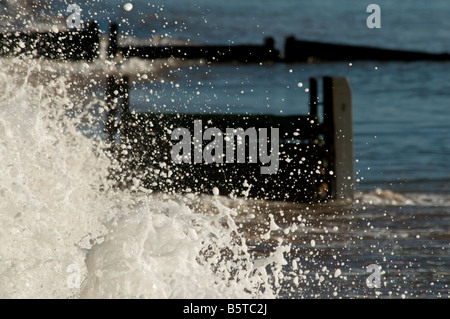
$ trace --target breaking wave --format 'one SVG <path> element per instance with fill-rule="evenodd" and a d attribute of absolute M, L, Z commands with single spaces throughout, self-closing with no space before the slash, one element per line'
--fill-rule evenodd
<path fill-rule="evenodd" d="M 48 81 L 34 81 L 35 75 L 43 73 L 42 66 L 38 61 L 10 59 L 0 61 L 0 84 L 2 88 L 0 102 L 0 222 L 2 226 L 0 256 L 0 298 L 68 298 L 137 297 L 160 298 L 243 297 L 272 297 L 276 295 L 274 272 L 284 262 L 281 248 L 277 256 L 255 262 L 233 220 L 234 212 L 221 204 L 217 198 L 210 196 L 211 208 L 200 212 L 186 204 L 187 198 L 172 199 L 166 195 L 133 194 L 129 191 L 115 189 L 109 185 L 108 168 L 111 163 L 103 151 L 102 139 L 85 137 L 77 128 L 86 119 L 89 109 L 71 95 L 65 75 L 51 68 L 46 69 Z"/>

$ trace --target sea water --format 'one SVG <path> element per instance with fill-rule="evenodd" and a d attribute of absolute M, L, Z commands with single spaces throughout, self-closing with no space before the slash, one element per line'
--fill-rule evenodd
<path fill-rule="evenodd" d="M 126 62 L 111 63 L 102 58 L 92 63 L 77 62 L 71 63 L 4 58 L 0 59 L 0 222 L 0 297 L 89 298 L 97 297 L 142 298 L 342 298 L 355 297 L 432 298 L 449 296 L 450 249 L 450 127 L 448 62 L 364 62 L 350 61 L 316 64 L 237 65 L 167 64 L 133 59 Z M 183 196 L 150 193 L 135 182 L 131 189 L 117 190 L 110 185 L 108 169 L 115 164 L 105 155 L 102 125 L 105 116 L 104 75 L 119 69 L 132 77 L 131 107 L 134 111 L 299 114 L 307 113 L 309 77 L 344 76 L 349 78 L 353 95 L 356 199 L 352 202 L 313 205 L 259 201 L 220 194 Z M 450 6 L 445 2 L 399 4 L 393 1 L 380 1 L 382 28 L 374 31 L 365 25 L 366 5 L 356 1 L 258 1 L 215 3 L 204 1 L 181 5 L 178 0 L 151 2 L 140 1 L 82 2 L 84 19 L 97 19 L 105 35 L 109 22 L 119 22 L 123 41 L 146 41 L 150 39 L 202 43 L 262 43 L 264 36 L 273 36 L 280 51 L 286 34 L 294 34 L 297 38 L 436 52 L 450 52 L 449 24 L 446 18 Z M 2 25 L 5 30 L 48 28 L 63 24 L 66 4 L 50 0 L 38 6 L 15 7 L 9 4 L 18 15 L 3 14 Z M 371 265 L 380 267 L 380 287 L 372 287 L 369 281 Z M 130 11 L 123 10 L 127 2 L 134 4 Z"/>

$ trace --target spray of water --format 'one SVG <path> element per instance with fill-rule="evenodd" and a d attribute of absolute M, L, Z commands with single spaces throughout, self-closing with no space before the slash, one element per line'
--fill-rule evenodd
<path fill-rule="evenodd" d="M 71 298 L 141 297 L 154 298 L 252 297 L 275 297 L 277 292 L 276 274 L 284 262 L 282 249 L 270 258 L 255 261 L 234 221 L 235 212 L 220 203 L 218 198 L 210 197 L 211 208 L 198 212 L 186 203 L 186 198 L 171 199 L 163 195 L 133 194 L 126 190 L 117 190 L 109 186 L 108 171 L 111 162 L 104 154 L 102 141 L 86 137 L 76 128 L 89 111 L 85 105 L 75 103 L 69 92 L 66 78 L 50 68 L 44 72 L 42 63 L 17 59 L 0 61 L 0 172 L 0 221 L 2 228 L 0 235 L 0 297 L 9 298 Z M 48 74 L 47 81 L 33 81 L 36 74 Z"/>

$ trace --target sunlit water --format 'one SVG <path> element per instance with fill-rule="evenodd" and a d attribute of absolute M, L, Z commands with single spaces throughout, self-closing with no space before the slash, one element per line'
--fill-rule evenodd
<path fill-rule="evenodd" d="M 0 197 L 0 296 L 10 298 L 26 297 L 87 298 L 97 297 L 190 298 L 252 297 L 257 298 L 373 298 L 449 297 L 450 253 L 450 128 L 448 63 L 420 62 L 409 63 L 347 62 L 337 63 L 280 65 L 190 65 L 165 67 L 145 61 L 133 60 L 121 65 L 110 64 L 101 59 L 91 64 L 25 61 L 3 58 L 0 62 Z M 219 196 L 179 196 L 113 189 L 109 187 L 108 168 L 112 164 L 104 154 L 102 136 L 104 74 L 118 68 L 132 75 L 131 105 L 135 111 L 303 114 L 307 112 L 308 77 L 347 76 L 352 86 L 353 96 L 356 200 L 352 203 L 307 205 L 235 199 Z M 234 2 L 212 4 L 202 0 L 191 6 L 179 7 L 178 1 L 156 2 L 133 1 L 133 10 L 124 13 L 122 1 L 103 4 L 86 2 L 86 14 L 97 19 L 105 31 L 109 20 L 122 22 L 122 30 L 140 39 L 166 33 L 177 39 L 214 43 L 243 42 L 260 43 L 265 35 L 273 35 L 280 50 L 286 34 L 305 38 L 435 51 L 450 51 L 447 14 L 450 9 L 445 1 L 435 1 L 432 5 L 404 4 L 400 7 L 392 1 L 380 1 L 384 26 L 380 31 L 365 28 L 365 7 L 355 1 L 331 2 L 250 1 L 244 5 Z M 12 19 L 8 28 L 19 28 L 25 25 L 49 26 L 55 12 L 66 8 L 59 3 L 50 2 L 50 7 L 21 10 L 24 19 Z M 381 288 L 368 288 L 366 281 L 370 274 L 365 271 L 370 264 L 381 265 Z"/>

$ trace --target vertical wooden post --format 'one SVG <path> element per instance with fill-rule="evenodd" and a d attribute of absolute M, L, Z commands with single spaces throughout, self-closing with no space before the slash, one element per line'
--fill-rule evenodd
<path fill-rule="evenodd" d="M 332 196 L 337 199 L 353 199 L 354 182 L 353 155 L 353 130 L 352 107 L 352 94 L 350 85 L 347 78 L 335 77 L 337 78 L 324 77 L 324 124 L 326 128 L 325 138 L 328 145 L 332 145 L 330 146 L 332 162 L 331 168 L 334 173 L 334 182 L 332 186 Z"/>
<path fill-rule="evenodd" d="M 117 78 L 113 75 L 107 75 L 106 92 L 107 116 L 104 126 L 104 130 L 107 138 L 107 140 L 110 144 L 113 144 L 117 130 L 116 116 L 117 114 L 119 94 L 117 83 Z"/>
<path fill-rule="evenodd" d="M 116 57 L 118 49 L 118 25 L 115 23 L 111 23 L 109 29 L 109 40 L 107 52 L 107 58 L 109 59 L 113 59 Z"/>
<path fill-rule="evenodd" d="M 310 99 L 309 103 L 310 115 L 313 116 L 317 116 L 318 114 L 318 101 L 317 84 L 317 80 L 314 78 L 310 78 L 309 81 L 309 87 Z"/>
<path fill-rule="evenodd" d="M 274 57 L 276 51 L 275 50 L 275 42 L 273 38 L 271 37 L 266 37 L 264 40 L 264 46 L 266 49 L 265 55 L 266 54 L 268 54 L 268 56 L 262 57 L 261 58 L 265 60 L 266 59 L 272 59 L 269 57 Z"/>
<path fill-rule="evenodd" d="M 284 61 L 289 63 L 290 62 L 294 62 L 295 60 L 295 46 L 296 40 L 294 36 L 288 36 L 285 40 L 284 57 Z"/>
<path fill-rule="evenodd" d="M 130 110 L 130 96 L 129 91 L 130 93 L 129 82 L 129 78 L 128 76 L 124 76 L 120 79 L 119 86 L 119 91 L 121 104 L 120 109 L 120 130 L 121 138 L 127 136 L 128 132 L 128 117 Z"/>
<path fill-rule="evenodd" d="M 119 131 L 121 137 L 127 135 L 127 131 L 128 125 L 127 125 L 130 106 L 129 99 L 130 96 L 129 91 L 129 76 L 113 75 L 107 75 L 106 92 L 106 99 L 108 110 L 104 129 L 109 143 L 114 144 L 116 135 Z M 120 115 L 120 124 L 118 121 L 118 115 Z"/>
<path fill-rule="evenodd" d="M 93 21 L 91 21 L 88 26 L 88 38 L 87 40 L 89 44 L 88 47 L 86 54 L 86 58 L 88 61 L 92 61 L 96 59 L 99 55 L 100 39 L 99 30 L 97 22 Z"/>

